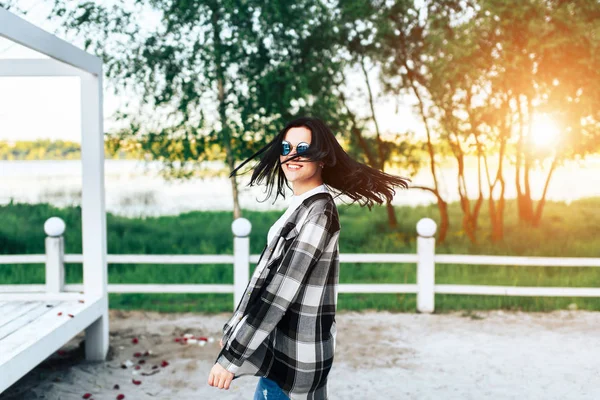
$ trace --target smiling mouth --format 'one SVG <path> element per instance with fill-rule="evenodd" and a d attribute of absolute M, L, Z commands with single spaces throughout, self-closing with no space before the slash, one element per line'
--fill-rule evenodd
<path fill-rule="evenodd" d="M 289 164 L 288 162 L 287 166 L 288 170 L 292 170 L 293 171 L 298 170 L 303 167 L 302 166 L 297 164 Z"/>

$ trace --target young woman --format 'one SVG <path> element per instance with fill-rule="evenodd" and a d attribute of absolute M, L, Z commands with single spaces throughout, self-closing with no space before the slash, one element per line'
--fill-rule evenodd
<path fill-rule="evenodd" d="M 342 148 L 329 128 L 319 118 L 303 117 L 291 122 L 266 146 L 236 168 L 232 175 L 250 160 L 264 153 L 252 174 L 250 185 L 266 180 L 268 198 L 277 181 L 277 196 L 282 195 L 285 199 L 284 184 L 292 184 L 293 195 L 289 207 L 270 229 L 265 247 L 243 297 L 230 320 L 224 326 L 220 352 L 208 378 L 208 384 L 223 389 L 228 389 L 232 380 L 244 375 L 260 376 L 254 399 L 328 399 L 327 380 L 334 357 L 336 330 L 337 289 L 339 273 L 339 239 L 340 227 L 337 209 L 330 191 L 337 192 L 336 197 L 342 194 L 370 209 L 375 202 L 380 204 L 393 198 L 395 186 L 407 188 L 407 179 L 389 175 L 353 160 Z"/>

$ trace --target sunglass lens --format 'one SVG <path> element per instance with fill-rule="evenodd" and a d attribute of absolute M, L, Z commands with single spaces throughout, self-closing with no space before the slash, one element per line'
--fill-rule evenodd
<path fill-rule="evenodd" d="M 297 152 L 300 154 L 304 153 L 308 150 L 309 146 L 309 144 L 305 143 L 301 143 L 297 145 Z"/>
<path fill-rule="evenodd" d="M 290 144 L 286 142 L 284 142 L 282 143 L 281 154 L 284 155 L 284 156 L 289 154 L 290 152 Z"/>

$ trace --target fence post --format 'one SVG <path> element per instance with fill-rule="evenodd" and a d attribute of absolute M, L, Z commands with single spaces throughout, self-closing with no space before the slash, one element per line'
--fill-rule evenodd
<path fill-rule="evenodd" d="M 417 254 L 418 258 L 417 267 L 417 311 L 423 313 L 432 313 L 435 307 L 434 303 L 435 295 L 434 291 L 435 279 L 435 264 L 434 260 L 435 250 L 435 238 L 433 237 L 437 228 L 435 221 L 429 218 L 423 218 L 418 222 L 416 227 L 418 235 L 417 242 Z"/>
<path fill-rule="evenodd" d="M 45 238 L 45 252 L 46 256 L 45 271 L 45 284 L 46 292 L 51 293 L 59 293 L 63 291 L 65 274 L 64 271 L 64 237 L 62 236 L 66 227 L 65 223 L 60 217 L 50 217 L 44 224 L 44 231 L 49 236 Z"/>
<path fill-rule="evenodd" d="M 232 222 L 232 229 L 234 236 L 234 299 L 233 310 L 235 310 L 242 297 L 249 280 L 249 262 L 250 256 L 249 241 L 249 237 L 251 230 L 251 224 L 249 220 L 244 218 L 239 218 Z"/>

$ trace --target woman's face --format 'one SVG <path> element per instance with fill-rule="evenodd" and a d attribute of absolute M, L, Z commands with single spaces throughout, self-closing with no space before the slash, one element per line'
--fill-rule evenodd
<path fill-rule="evenodd" d="M 316 186 L 322 183 L 320 162 L 314 161 L 309 161 L 303 157 L 295 159 L 288 163 L 282 164 L 286 160 L 297 154 L 297 145 L 302 142 L 311 144 L 312 135 L 309 129 L 305 127 L 293 127 L 288 130 L 284 138 L 285 141 L 289 142 L 291 146 L 291 152 L 287 155 L 280 155 L 281 166 L 288 181 L 294 184 L 295 192 L 297 186 Z"/>

